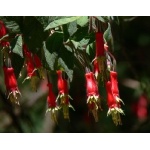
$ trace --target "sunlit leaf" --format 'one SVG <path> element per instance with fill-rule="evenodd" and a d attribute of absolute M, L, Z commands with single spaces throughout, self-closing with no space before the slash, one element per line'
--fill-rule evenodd
<path fill-rule="evenodd" d="M 13 40 L 12 45 L 12 49 L 13 53 L 15 53 L 22 57 L 23 59 L 22 45 L 22 36 L 20 36 L 22 35 L 18 36 Z"/>
<path fill-rule="evenodd" d="M 57 27 L 58 26 L 69 23 L 70 22 L 72 22 L 78 19 L 79 18 L 81 17 L 79 16 L 72 17 L 74 16 L 70 17 L 68 17 L 54 20 L 54 21 L 49 24 L 45 29 L 46 30 Z"/>

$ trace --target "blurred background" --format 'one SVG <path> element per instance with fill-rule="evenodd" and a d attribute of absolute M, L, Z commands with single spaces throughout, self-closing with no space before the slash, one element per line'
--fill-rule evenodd
<path fill-rule="evenodd" d="M 119 84 L 120 96 L 126 105 L 121 106 L 125 113 L 125 116 L 121 116 L 122 120 L 122 126 L 116 126 L 113 122 L 111 116 L 107 117 L 107 112 L 108 110 L 106 102 L 106 95 L 104 87 L 100 89 L 100 93 L 102 97 L 102 106 L 103 110 L 99 112 L 99 122 L 95 123 L 92 115 L 88 113 L 88 109 L 86 103 L 86 97 L 85 80 L 83 75 L 79 74 L 79 70 L 74 69 L 74 77 L 70 87 L 69 93 L 74 100 L 70 102 L 74 106 L 75 110 L 70 109 L 70 122 L 64 119 L 61 110 L 58 114 L 58 124 L 57 124 L 51 120 L 50 113 L 45 114 L 47 108 L 47 104 L 46 100 L 48 92 L 47 85 L 47 79 L 43 80 L 39 85 L 37 92 L 32 92 L 29 81 L 22 84 L 23 79 L 26 77 L 26 72 L 22 72 L 22 76 L 18 78 L 18 82 L 19 88 L 22 94 L 20 102 L 20 107 L 14 107 L 10 104 L 6 98 L 5 94 L 5 90 L 2 67 L 2 64 L 0 64 L 0 126 L 0 132 L 7 133 L 12 133 L 16 132 L 23 133 L 23 132 L 30 133 L 52 133 L 50 132 L 59 133 L 121 133 L 150 132 L 150 110 L 149 112 L 150 104 L 150 17 L 139 17 L 119 17 L 120 21 L 120 25 L 114 24 L 112 27 L 112 31 L 114 39 L 114 50 L 113 54 L 117 61 L 118 80 Z"/>

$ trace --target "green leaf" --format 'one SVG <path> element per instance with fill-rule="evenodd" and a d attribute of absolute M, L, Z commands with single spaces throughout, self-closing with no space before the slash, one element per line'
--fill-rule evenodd
<path fill-rule="evenodd" d="M 82 49 L 86 49 L 87 44 L 89 43 L 90 39 L 83 38 L 79 43 L 79 48 Z"/>
<path fill-rule="evenodd" d="M 104 38 L 106 42 L 108 42 L 112 39 L 112 35 L 111 28 L 110 24 L 108 22 L 108 27 L 106 31 L 104 33 Z"/>
<path fill-rule="evenodd" d="M 78 42 L 73 40 L 71 40 L 71 42 L 73 45 L 75 49 L 79 49 L 82 50 L 86 49 L 87 44 L 89 43 L 90 39 L 83 38 L 82 40 Z"/>
<path fill-rule="evenodd" d="M 81 26 L 81 27 L 85 26 L 88 22 L 88 16 L 83 16 L 78 19 L 77 20 L 77 24 Z"/>
<path fill-rule="evenodd" d="M 71 41 L 75 48 L 76 50 L 78 48 L 79 42 L 77 42 L 73 40 L 71 40 Z"/>
<path fill-rule="evenodd" d="M 43 42 L 46 38 L 48 36 L 46 32 L 45 34 L 43 27 L 39 21 L 34 17 L 33 17 L 28 16 L 24 18 L 23 31 L 24 38 L 24 42 L 26 43 L 29 48 L 30 51 L 34 53 L 38 53 L 36 52 L 41 49 L 43 45 Z"/>
<path fill-rule="evenodd" d="M 108 27 L 106 31 L 105 31 L 103 36 L 106 43 L 109 43 L 107 44 L 111 46 L 109 47 L 112 47 L 112 51 L 114 48 L 114 43 L 113 45 L 114 41 L 113 43 L 113 38 L 111 30 L 111 26 L 109 22 L 108 25 Z"/>
<path fill-rule="evenodd" d="M 44 42 L 43 46 L 44 54 L 44 58 L 46 58 L 42 60 L 43 66 L 48 69 L 47 66 L 48 64 L 48 67 L 52 70 L 54 70 L 55 63 L 57 58 L 58 54 L 55 52 L 50 53 L 46 47 L 46 43 Z"/>
<path fill-rule="evenodd" d="M 84 27 L 77 28 L 79 29 L 73 34 L 72 39 L 75 41 L 79 41 L 77 42 L 81 41 L 81 40 L 89 35 L 88 32 L 88 26 L 84 26 Z"/>
<path fill-rule="evenodd" d="M 11 58 L 12 62 L 11 60 L 12 64 L 12 65 L 14 69 L 14 72 L 17 79 L 20 73 L 24 63 L 24 59 L 19 56 L 18 54 L 14 53 L 12 53 L 12 60 Z"/>
<path fill-rule="evenodd" d="M 69 51 L 63 46 L 62 47 L 60 53 L 59 51 L 59 56 L 58 61 L 59 65 L 61 65 L 62 66 L 64 70 L 67 74 L 71 82 L 73 78 L 73 73 L 74 61 L 74 57 L 73 53 Z"/>
<path fill-rule="evenodd" d="M 79 16 L 72 17 L 74 16 L 70 17 L 68 17 L 55 20 L 50 23 L 45 29 L 46 30 L 57 27 L 61 25 L 69 23 L 74 21 L 78 19 L 79 18 L 81 17 Z"/>
<path fill-rule="evenodd" d="M 90 44 L 86 47 L 86 52 L 89 56 L 91 61 L 94 57 L 95 55 L 95 42 L 94 42 Z"/>
<path fill-rule="evenodd" d="M 44 29 L 48 26 L 48 24 L 57 19 L 59 19 L 63 17 L 61 16 L 35 16 L 36 19 L 42 24 Z"/>
<path fill-rule="evenodd" d="M 74 21 L 70 23 L 69 22 L 68 31 L 70 36 L 71 36 L 76 32 L 78 28 L 77 27 L 77 23 L 78 22 Z"/>
<path fill-rule="evenodd" d="M 18 36 L 13 40 L 11 44 L 13 53 L 15 53 L 22 57 L 23 59 L 22 45 L 22 36 L 20 36 L 22 35 Z"/>
<path fill-rule="evenodd" d="M 57 52 L 58 52 L 63 44 L 63 33 L 61 32 L 55 32 L 50 36 L 49 37 L 46 41 L 46 47 L 50 53 Z"/>
<path fill-rule="evenodd" d="M 9 34 L 16 34 L 21 32 L 22 23 L 23 21 L 23 17 L 21 16 L 8 16 L 10 17 L 6 16 L 4 17 L 2 17 L 2 19 L 6 26 L 9 32 Z"/>
<path fill-rule="evenodd" d="M 69 38 L 70 36 L 68 30 L 68 24 L 63 24 L 65 25 L 62 25 L 64 37 L 64 41 L 66 42 Z"/>

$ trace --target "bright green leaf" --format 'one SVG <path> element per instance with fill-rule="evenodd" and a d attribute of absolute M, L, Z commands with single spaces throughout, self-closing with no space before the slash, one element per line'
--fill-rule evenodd
<path fill-rule="evenodd" d="M 46 47 L 45 41 L 43 47 L 44 53 L 44 57 L 45 59 L 43 61 L 44 66 L 46 66 L 46 64 L 44 63 L 47 63 L 49 68 L 52 70 L 54 70 L 55 61 L 56 61 L 58 54 L 56 52 L 50 53 Z M 46 61 L 47 62 L 45 62 L 45 61 Z"/>
<path fill-rule="evenodd" d="M 15 53 L 22 57 L 23 59 L 22 45 L 22 36 L 20 35 L 21 36 L 17 36 L 12 43 L 12 49 L 13 53 Z"/>
<path fill-rule="evenodd" d="M 81 26 L 81 27 L 85 26 L 88 22 L 88 16 L 83 16 L 78 19 L 77 20 L 77 24 Z"/>
<path fill-rule="evenodd" d="M 45 29 L 46 30 L 57 27 L 58 26 L 72 22 L 78 19 L 79 18 L 81 17 L 79 16 L 72 17 L 74 16 L 70 17 L 68 17 L 55 20 L 48 25 Z"/>
<path fill-rule="evenodd" d="M 73 40 L 71 40 L 71 41 L 75 48 L 76 50 L 78 48 L 79 42 L 77 42 Z"/>
<path fill-rule="evenodd" d="M 68 31 L 71 37 L 75 32 L 76 32 L 78 28 L 77 27 L 77 23 L 78 22 L 74 21 L 70 23 L 69 23 L 68 27 Z"/>

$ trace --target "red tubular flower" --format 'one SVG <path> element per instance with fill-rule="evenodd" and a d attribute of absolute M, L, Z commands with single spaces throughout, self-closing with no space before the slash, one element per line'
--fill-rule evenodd
<path fill-rule="evenodd" d="M 99 76 L 100 78 L 103 82 L 105 75 L 105 64 L 106 60 L 104 46 L 103 33 L 101 32 L 96 32 L 95 38 L 96 40 L 96 51 L 94 61 L 93 59 L 94 65 L 94 73 L 97 80 L 99 79 Z"/>
<path fill-rule="evenodd" d="M 87 97 L 87 103 L 89 108 L 89 112 L 90 111 L 92 112 L 96 122 L 98 121 L 98 116 L 97 111 L 98 113 L 98 108 L 100 108 L 100 98 L 98 90 L 98 86 L 95 78 L 93 72 L 90 72 L 85 74 L 86 82 L 86 89 L 87 95 L 88 99 Z"/>
<path fill-rule="evenodd" d="M 0 39 L 7 34 L 7 31 L 5 26 L 3 22 L 4 21 L 0 21 Z M 11 44 L 9 42 L 4 40 L 0 40 L 0 45 L 4 47 L 7 46 L 7 47 Z"/>
<path fill-rule="evenodd" d="M 39 78 L 37 76 L 35 71 L 36 71 L 35 65 L 34 62 L 32 53 L 29 51 L 26 44 L 24 44 L 23 47 L 23 49 L 25 57 L 25 61 L 27 72 L 27 76 L 24 80 L 23 82 L 28 79 L 31 79 L 31 86 L 34 91 L 36 91 L 37 87 L 37 82 L 38 84 Z"/>
<path fill-rule="evenodd" d="M 124 102 L 120 99 L 119 94 L 118 84 L 117 77 L 117 72 L 113 71 L 110 71 L 110 78 L 112 85 L 112 92 L 115 98 L 115 99 L 118 103 L 121 102 L 123 103 Z"/>
<path fill-rule="evenodd" d="M 93 63 L 94 67 L 94 72 L 96 79 L 99 79 L 100 70 L 99 63 L 97 59 L 95 59 Z"/>
<path fill-rule="evenodd" d="M 103 33 L 101 32 L 96 32 L 96 57 L 103 56 L 104 56 L 104 46 Z"/>
<path fill-rule="evenodd" d="M 52 85 L 53 84 L 49 83 L 47 85 L 49 89 L 49 93 L 47 97 L 47 100 L 48 108 L 46 112 L 46 113 L 48 112 L 52 113 L 51 114 L 52 121 L 53 119 L 56 123 L 57 122 L 56 113 L 58 110 L 59 109 L 56 104 L 56 97 L 54 93 L 53 92 Z"/>
<path fill-rule="evenodd" d="M 71 107 L 74 111 L 74 109 L 70 103 L 69 100 L 69 98 L 72 99 L 68 93 L 69 89 L 68 91 L 68 83 L 66 79 L 63 79 L 62 75 L 62 71 L 60 70 L 57 71 L 58 79 L 57 84 L 59 93 L 57 99 L 60 98 L 61 102 L 60 103 L 60 108 L 64 109 L 63 110 L 64 117 L 65 119 L 69 119 L 69 107 Z"/>
<path fill-rule="evenodd" d="M 121 119 L 120 114 L 124 114 L 123 110 L 120 108 L 120 103 L 119 103 L 116 101 L 114 96 L 112 92 L 112 83 L 109 81 L 108 80 L 106 84 L 107 98 L 107 102 L 109 109 L 107 115 L 107 116 L 112 115 L 113 123 L 114 121 L 115 125 L 119 125 L 123 124 L 121 123 Z"/>
<path fill-rule="evenodd" d="M 39 58 L 35 53 L 34 56 L 33 56 L 36 69 L 37 69 L 40 76 L 40 78 L 44 79 L 44 70 L 42 66 L 41 60 Z"/>
<path fill-rule="evenodd" d="M 6 88 L 7 89 L 8 97 L 12 103 L 14 103 L 18 105 L 19 105 L 19 101 L 18 98 L 19 98 L 21 94 L 18 88 L 17 81 L 14 73 L 14 69 L 11 67 L 12 68 L 7 68 L 5 65 L 3 68 L 4 73 L 4 77 Z"/>

